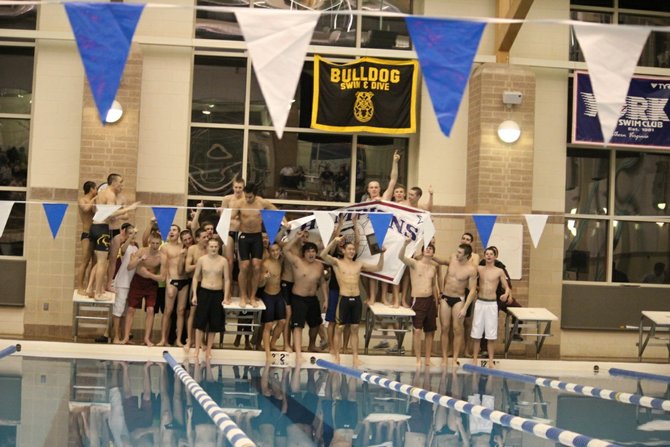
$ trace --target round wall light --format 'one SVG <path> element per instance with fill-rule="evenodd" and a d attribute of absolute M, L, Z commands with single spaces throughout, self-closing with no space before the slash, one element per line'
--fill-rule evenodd
<path fill-rule="evenodd" d="M 498 127 L 497 132 L 498 136 L 503 142 L 508 143 L 514 143 L 520 138 L 521 130 L 519 126 L 515 121 L 511 120 L 506 120 L 501 123 Z"/>
<path fill-rule="evenodd" d="M 114 100 L 111 106 L 106 115 L 105 122 L 110 124 L 115 123 L 119 121 L 123 115 L 123 109 L 121 105 L 118 101 Z"/>

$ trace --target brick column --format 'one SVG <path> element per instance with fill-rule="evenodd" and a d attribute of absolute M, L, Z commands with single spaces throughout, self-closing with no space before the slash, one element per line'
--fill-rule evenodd
<path fill-rule="evenodd" d="M 92 180 L 99 184 L 105 181 L 109 173 L 118 173 L 124 177 L 124 194 L 129 202 L 134 201 L 137 181 L 137 164 L 139 140 L 139 126 L 142 68 L 142 55 L 138 48 L 133 46 L 130 53 L 116 98 L 123 108 L 124 112 L 123 117 L 116 123 L 103 126 L 87 82 L 84 91 L 84 102 L 82 120 L 79 178 L 79 186 L 88 180 Z"/>
<path fill-rule="evenodd" d="M 474 71 L 469 84 L 468 148 L 467 159 L 466 202 L 465 212 L 472 214 L 524 214 L 532 212 L 532 196 L 535 106 L 535 74 L 530 70 L 505 64 L 483 64 Z M 496 222 L 521 224 L 524 228 L 522 279 L 513 281 L 514 297 L 524 306 L 528 306 L 528 295 L 531 239 L 522 216 L 499 216 Z M 501 121 L 514 119 L 521 128 L 521 137 L 516 143 L 506 144 L 497 137 L 497 129 Z M 503 91 L 520 91 L 523 95 L 522 104 L 509 107 L 502 103 Z M 477 235 L 473 221 L 466 218 L 465 230 Z M 479 253 L 482 242 L 477 237 L 475 249 Z M 505 262 L 505 254 L 501 253 L 501 261 Z"/>

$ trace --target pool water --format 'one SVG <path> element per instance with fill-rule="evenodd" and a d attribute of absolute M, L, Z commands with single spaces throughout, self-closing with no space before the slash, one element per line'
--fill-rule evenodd
<path fill-rule="evenodd" d="M 549 446 L 555 443 L 493 424 L 482 419 L 466 415 L 322 369 L 218 365 L 184 364 L 188 372 L 202 387 L 258 445 L 273 446 Z M 227 445 L 225 441 L 204 411 L 165 363 L 133 363 L 103 360 L 61 360 L 12 356 L 0 361 L 0 446 L 188 446 Z M 622 445 L 670 445 L 670 413 L 556 391 L 510 380 L 469 373 L 443 373 L 440 368 L 407 372 L 374 371 L 392 379 L 551 425 Z M 670 385 L 652 381 L 613 377 L 601 373 L 574 377 L 556 372 L 555 378 L 565 381 L 670 399 Z"/>

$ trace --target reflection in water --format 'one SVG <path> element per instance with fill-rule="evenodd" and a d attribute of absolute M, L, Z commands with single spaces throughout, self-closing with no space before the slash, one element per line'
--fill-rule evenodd
<path fill-rule="evenodd" d="M 318 369 L 211 365 L 201 363 L 185 365 L 186 370 L 243 431 L 260 446 L 403 446 L 514 446 L 555 444 L 474 417 L 328 371 Z M 91 360 L 51 361 L 40 359 L 22 359 L 22 376 L 0 376 L 0 389 L 4 404 L 0 410 L 0 445 L 139 446 L 223 446 L 227 443 L 209 417 L 165 363 L 134 363 Z M 638 427 L 668 426 L 669 414 L 643 410 L 616 402 L 604 401 L 545 390 L 525 384 L 486 376 L 451 373 L 428 369 L 414 372 L 382 372 L 386 377 L 473 403 L 592 436 L 628 443 L 652 443 L 668 445 L 670 437 L 667 431 L 644 431 Z M 617 379 L 616 384 L 607 384 L 611 389 L 640 392 L 632 379 Z M 645 382 L 644 394 L 669 396 L 668 386 Z M 594 418 L 586 414 L 598 411 L 597 426 L 589 422 Z M 591 385 L 598 385 L 593 378 L 581 379 Z"/>

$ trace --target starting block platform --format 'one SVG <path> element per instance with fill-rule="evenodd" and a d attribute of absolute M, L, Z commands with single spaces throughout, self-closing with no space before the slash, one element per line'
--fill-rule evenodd
<path fill-rule="evenodd" d="M 74 289 L 73 296 L 73 321 L 72 328 L 74 341 L 76 342 L 78 337 L 79 329 L 83 328 L 108 329 L 110 326 L 112 318 L 112 309 L 115 299 L 115 294 L 107 291 L 103 294 L 102 299 L 97 300 L 80 294 Z"/>
<path fill-rule="evenodd" d="M 546 338 L 551 336 L 551 322 L 558 321 L 558 317 L 545 308 L 537 308 L 509 307 L 505 320 L 504 345 L 504 354 L 506 359 L 513 339 L 513 335 L 518 333 L 519 329 L 530 328 L 534 329 L 534 332 L 521 332 L 521 337 L 534 337 L 536 359 L 538 358 Z M 510 323 L 514 316 L 514 324 Z"/>
<path fill-rule="evenodd" d="M 644 352 L 649 343 L 652 338 L 659 341 L 652 343 L 650 345 L 667 346 L 670 355 L 670 333 L 667 332 L 670 330 L 670 312 L 664 311 L 642 311 L 639 329 L 638 354 L 638 361 L 641 361 Z M 657 332 L 663 332 L 665 336 L 660 336 Z M 647 326 L 644 325 L 648 322 Z"/>
<path fill-rule="evenodd" d="M 365 321 L 364 350 L 364 354 L 368 354 L 369 343 L 372 338 L 385 338 L 385 335 L 374 335 L 375 332 L 391 332 L 395 334 L 398 342 L 398 346 L 402 346 L 405 334 L 412 331 L 411 326 L 412 319 L 416 313 L 410 308 L 401 307 L 395 308 L 378 302 L 368 307 Z M 386 329 L 381 328 L 386 324 L 393 327 Z"/>

